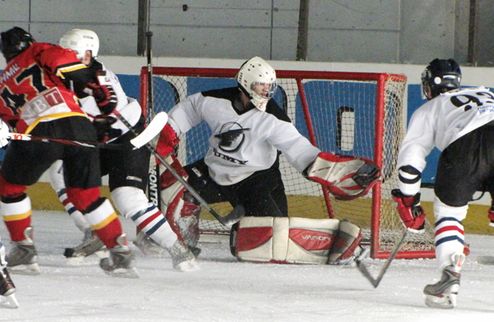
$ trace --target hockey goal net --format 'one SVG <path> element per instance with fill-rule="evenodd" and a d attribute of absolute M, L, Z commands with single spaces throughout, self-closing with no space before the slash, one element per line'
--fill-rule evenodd
<path fill-rule="evenodd" d="M 324 151 L 373 159 L 382 169 L 382 180 L 364 197 L 351 201 L 338 201 L 328 194 L 319 185 L 309 181 L 289 165 L 282 155 L 280 165 L 289 205 L 289 216 L 313 218 L 329 218 L 347 219 L 363 228 L 364 238 L 370 245 L 372 258 L 386 258 L 402 235 L 403 229 L 390 194 L 391 190 L 397 186 L 396 162 L 399 145 L 404 133 L 404 104 L 406 85 L 406 76 L 397 74 L 277 70 L 278 86 L 274 99 L 287 113 L 298 130 L 314 144 Z M 202 68 L 152 67 L 152 90 L 154 110 L 149 112 L 167 111 L 188 95 L 207 90 L 236 86 L 235 77 L 237 69 Z M 204 123 L 182 136 L 179 151 L 179 158 L 185 166 L 205 156 L 210 131 Z M 409 234 L 397 258 L 433 257 L 433 233 L 430 228 L 423 235 Z M 204 210 L 201 214 L 200 228 L 203 233 L 229 233 L 226 229 Z M 147 111 L 149 74 L 147 68 L 143 67 L 141 73 L 141 102 Z M 211 205 L 219 214 L 226 215 L 231 209 L 228 203 L 220 203 Z"/>

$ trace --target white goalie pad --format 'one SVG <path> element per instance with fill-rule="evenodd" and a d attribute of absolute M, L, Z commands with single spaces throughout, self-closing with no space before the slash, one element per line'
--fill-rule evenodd
<path fill-rule="evenodd" d="M 326 264 L 338 230 L 340 220 L 334 219 L 314 219 L 291 217 L 245 217 L 241 219 L 235 240 L 235 253 L 238 259 L 246 261 L 280 263 L 315 264 Z"/>

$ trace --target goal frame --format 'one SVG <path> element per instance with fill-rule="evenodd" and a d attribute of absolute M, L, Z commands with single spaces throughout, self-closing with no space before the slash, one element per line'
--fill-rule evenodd
<path fill-rule="evenodd" d="M 407 77 L 402 74 L 355 72 L 314 71 L 298 70 L 276 70 L 277 78 L 290 78 L 295 79 L 299 93 L 310 142 L 317 146 L 315 131 L 310 113 L 310 108 L 306 98 L 302 81 L 303 79 L 320 80 L 357 81 L 376 81 L 375 106 L 375 114 L 374 161 L 380 169 L 383 165 L 383 144 L 385 97 L 385 90 L 386 82 L 392 78 L 406 84 Z M 154 78 L 161 75 L 189 77 L 234 78 L 239 69 L 226 68 L 169 67 L 153 66 L 151 71 Z M 372 197 L 370 231 L 370 257 L 383 259 L 389 257 L 390 251 L 381 250 L 380 246 L 381 194 L 382 183 L 380 180 L 372 189 Z M 140 101 L 144 114 L 148 111 L 147 101 L 149 70 L 145 65 L 141 70 L 140 77 Z M 408 250 L 398 252 L 396 258 L 400 259 L 425 258 L 434 258 L 434 252 L 430 250 Z M 328 191 L 323 188 L 323 192 L 329 219 L 334 216 Z"/>

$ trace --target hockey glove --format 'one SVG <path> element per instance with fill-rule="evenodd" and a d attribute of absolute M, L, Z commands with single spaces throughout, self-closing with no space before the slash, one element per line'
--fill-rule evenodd
<path fill-rule="evenodd" d="M 401 220 L 404 225 L 410 232 L 417 233 L 423 233 L 425 223 L 426 215 L 423 209 L 420 205 L 420 193 L 418 193 L 413 196 L 407 196 L 402 193 L 399 189 L 393 189 L 391 192 L 393 199 L 397 204 L 397 210 Z"/>
<path fill-rule="evenodd" d="M 92 82 L 87 84 L 87 88 L 89 89 L 88 93 L 94 97 L 97 104 L 99 108 L 103 114 L 108 114 L 112 112 L 117 105 L 118 99 L 117 101 L 117 96 L 112 86 L 110 85 L 100 85 L 96 83 Z"/>
<path fill-rule="evenodd" d="M 163 129 L 160 134 L 156 149 L 157 153 L 162 156 L 165 157 L 171 154 L 176 154 L 176 149 L 178 148 L 179 140 L 177 134 L 171 125 L 167 124 Z"/>
<path fill-rule="evenodd" d="M 104 143 L 111 139 L 118 137 L 122 134 L 122 130 L 118 129 L 112 128 L 112 124 L 114 124 L 117 120 L 116 118 L 109 116 L 101 115 L 97 115 L 93 120 L 93 124 L 96 130 L 97 134 L 98 141 Z"/>
<path fill-rule="evenodd" d="M 310 180 L 317 182 L 326 187 L 334 195 L 336 199 L 345 200 L 351 200 L 366 194 L 380 178 L 380 169 L 370 160 L 347 156 L 336 155 L 328 152 L 320 152 L 314 162 L 304 171 L 304 175 Z"/>
<path fill-rule="evenodd" d="M 10 127 L 9 129 L 9 127 L 4 121 L 0 120 L 0 148 L 2 148 L 6 146 L 9 142 Z"/>

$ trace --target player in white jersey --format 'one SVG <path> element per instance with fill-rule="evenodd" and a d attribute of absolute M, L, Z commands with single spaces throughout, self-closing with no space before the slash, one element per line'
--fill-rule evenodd
<path fill-rule="evenodd" d="M 398 160 L 399 176 L 399 189 L 393 190 L 393 197 L 398 204 L 397 208 L 404 225 L 412 232 L 424 232 L 425 215 L 420 205 L 420 194 L 421 174 L 426 164 L 426 157 L 435 146 L 441 151 L 436 177 L 434 206 L 435 224 L 435 252 L 442 274 L 441 281 L 428 285 L 424 288 L 427 306 L 450 308 L 456 307 L 456 297 L 459 288 L 461 267 L 465 259 L 464 250 L 464 230 L 462 222 L 466 217 L 468 205 L 476 191 L 492 191 L 491 182 L 494 175 L 494 151 L 492 147 L 494 143 L 494 93 L 484 87 L 460 89 L 461 73 L 459 65 L 452 59 L 433 59 L 422 73 L 423 94 L 429 100 L 414 112 L 410 121 L 406 135 L 400 149 Z"/>
<path fill-rule="evenodd" d="M 174 151 L 179 141 L 178 137 L 205 120 L 212 133 L 209 139 L 209 148 L 203 160 L 186 167 L 189 181 L 208 202 L 227 200 L 234 206 L 244 206 L 246 217 L 255 216 L 286 217 L 288 211 L 287 200 L 278 162 L 279 153 L 283 153 L 290 164 L 309 178 L 327 186 L 332 193 L 344 199 L 352 199 L 366 193 L 379 177 L 378 169 L 368 160 L 339 156 L 321 151 L 301 135 L 285 114 L 272 98 L 276 87 L 276 72 L 266 61 L 259 57 L 253 57 L 244 63 L 240 68 L 236 78 L 238 86 L 193 94 L 173 107 L 169 113 L 169 122 L 163 130 L 157 148 L 158 153 L 168 157 L 174 167 L 180 171 L 181 166 L 174 156 Z M 175 183 L 166 171 L 161 180 L 165 193 L 165 203 L 173 204 L 173 198 L 180 195 L 180 189 L 172 188 Z M 331 171 L 337 168 L 336 163 L 344 169 L 337 174 Z M 344 181 L 340 174 L 351 174 Z"/>
<path fill-rule="evenodd" d="M 109 176 L 109 186 L 112 200 L 120 214 L 132 220 L 136 225 L 139 231 L 148 236 L 157 244 L 168 251 L 172 258 L 174 268 L 180 271 L 193 271 L 199 268 L 194 255 L 178 237 L 161 211 L 152 203 L 148 199 L 145 193 L 146 182 L 149 165 L 150 151 L 143 147 L 139 149 L 102 149 L 100 153 L 101 173 Z M 73 29 L 64 34 L 60 40 L 60 45 L 76 51 L 78 58 L 91 69 L 95 69 L 99 77 L 99 85 L 110 84 L 114 92 L 115 105 L 113 109 L 105 111 L 101 110 L 96 103 L 99 94 L 86 87 L 78 88 L 79 84 L 73 84 L 75 91 L 80 99 L 83 110 L 93 121 L 98 133 L 98 138 L 101 142 L 105 142 L 109 145 L 131 146 L 129 141 L 144 129 L 144 120 L 141 107 L 135 99 L 127 97 L 116 75 L 108 69 L 96 59 L 99 47 L 99 40 L 97 34 L 91 30 L 79 29 Z M 52 185 L 67 209 L 71 209 L 70 201 L 64 193 L 64 185 L 63 174 L 60 170 L 60 164 L 55 163 L 50 171 Z M 88 227 L 84 217 L 79 215 L 76 211 L 72 211 L 71 216 L 81 230 L 87 231 Z M 82 252 L 97 249 L 89 247 L 85 249 L 81 248 Z M 132 128 L 127 127 L 125 120 Z M 75 254 L 65 254 L 69 256 Z"/>

